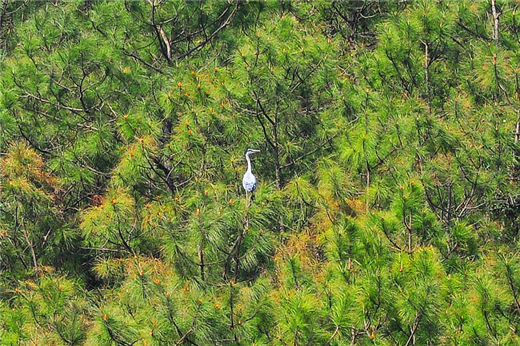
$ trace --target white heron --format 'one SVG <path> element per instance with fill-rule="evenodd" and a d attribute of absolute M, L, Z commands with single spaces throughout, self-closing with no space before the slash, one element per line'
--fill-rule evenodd
<path fill-rule="evenodd" d="M 255 190 L 257 185 L 257 181 L 255 176 L 253 175 L 252 170 L 251 157 L 250 159 L 249 155 L 260 152 L 260 150 L 251 149 L 247 149 L 245 156 L 248 166 L 247 170 L 244 175 L 242 181 L 243 186 L 246 192 L 246 199 L 249 193 L 253 193 Z"/>

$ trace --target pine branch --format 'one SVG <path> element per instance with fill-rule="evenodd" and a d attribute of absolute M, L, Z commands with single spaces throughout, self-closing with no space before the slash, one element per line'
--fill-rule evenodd
<path fill-rule="evenodd" d="M 414 346 L 415 344 L 415 334 L 416 332 L 423 315 L 421 311 L 420 313 L 417 313 L 416 316 L 414 324 L 409 337 L 405 345 L 406 346 L 410 345 L 411 342 Z"/>

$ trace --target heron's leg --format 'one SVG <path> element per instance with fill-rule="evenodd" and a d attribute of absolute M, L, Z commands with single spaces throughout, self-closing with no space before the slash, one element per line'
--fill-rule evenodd
<path fill-rule="evenodd" d="M 250 194 L 249 194 L 246 189 L 246 210 L 245 221 L 245 225 L 248 229 L 249 225 L 249 210 L 251 203 L 251 198 Z"/>

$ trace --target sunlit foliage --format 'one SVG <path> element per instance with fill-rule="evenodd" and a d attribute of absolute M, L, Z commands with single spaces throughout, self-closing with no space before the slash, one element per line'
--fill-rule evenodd
<path fill-rule="evenodd" d="M 439 1 L 241 2 L 160 0 L 138 1 L 3 1 L 0 5 L 0 203 L 0 344 L 134 345 L 295 344 L 323 345 L 370 344 L 392 345 L 463 344 L 517 344 L 520 333 L 520 194 L 518 187 L 520 124 L 520 15 L 515 1 Z M 260 183 L 250 206 L 241 187 L 247 147 L 262 151 L 253 158 L 253 170 Z"/>

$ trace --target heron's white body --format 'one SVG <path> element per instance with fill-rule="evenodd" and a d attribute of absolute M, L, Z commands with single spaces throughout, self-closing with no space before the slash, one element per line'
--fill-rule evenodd
<path fill-rule="evenodd" d="M 256 177 L 253 175 L 252 170 L 251 162 L 249 157 L 249 153 L 246 153 L 246 159 L 248 164 L 248 168 L 244 175 L 242 180 L 243 186 L 246 191 L 246 193 L 251 193 L 255 191 L 257 183 Z"/>

